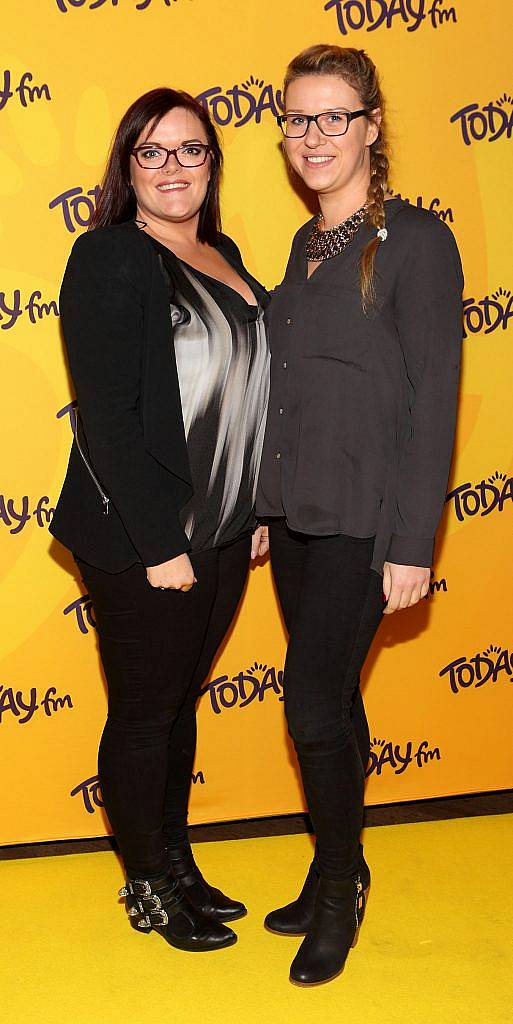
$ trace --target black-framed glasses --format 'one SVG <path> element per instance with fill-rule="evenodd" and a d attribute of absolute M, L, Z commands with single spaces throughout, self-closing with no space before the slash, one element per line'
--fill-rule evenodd
<path fill-rule="evenodd" d="M 352 112 L 333 110 L 311 115 L 296 113 L 285 113 L 277 116 L 277 121 L 284 135 L 288 138 L 301 138 L 306 135 L 311 122 L 315 123 L 321 133 L 327 136 L 340 136 L 346 134 L 351 121 L 368 113 L 365 109 Z"/>
<path fill-rule="evenodd" d="M 204 164 L 210 150 L 210 145 L 198 143 L 190 143 L 174 149 L 168 149 L 160 145 L 146 144 L 135 147 L 132 152 L 141 168 L 148 169 L 159 169 L 165 166 L 170 155 L 174 156 L 181 167 L 197 167 Z"/>

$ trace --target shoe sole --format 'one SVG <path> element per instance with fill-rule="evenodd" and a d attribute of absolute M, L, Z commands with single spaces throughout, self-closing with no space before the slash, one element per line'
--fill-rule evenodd
<path fill-rule="evenodd" d="M 238 940 L 238 936 L 234 933 L 233 937 L 221 944 L 214 946 L 209 945 L 205 946 L 196 945 L 191 947 L 173 942 L 157 929 L 152 927 L 143 929 L 133 925 L 134 930 L 139 934 L 148 935 L 153 932 L 156 932 L 162 936 L 169 945 L 186 952 L 208 952 L 217 950 L 227 948 L 235 944 Z"/>
<path fill-rule="evenodd" d="M 236 935 L 232 938 L 219 945 L 213 946 L 209 945 L 205 946 L 196 945 L 191 947 L 192 946 L 183 945 L 173 941 L 168 938 L 162 933 L 160 933 L 167 943 L 174 948 L 187 952 L 212 952 L 227 948 L 234 945 L 238 939 Z M 157 929 L 151 927 L 150 931 L 157 932 Z"/>
<path fill-rule="evenodd" d="M 311 988 L 320 986 L 330 982 L 342 974 L 345 966 L 345 963 L 338 971 L 326 978 L 319 981 L 311 982 L 302 982 L 293 978 L 289 975 L 289 981 L 294 985 L 298 987 L 305 988 Z"/>
<path fill-rule="evenodd" d="M 285 937 L 299 937 L 307 935 L 307 931 L 299 931 L 291 932 L 287 931 L 287 932 L 275 929 L 264 923 L 264 929 L 272 934 L 279 935 Z"/>

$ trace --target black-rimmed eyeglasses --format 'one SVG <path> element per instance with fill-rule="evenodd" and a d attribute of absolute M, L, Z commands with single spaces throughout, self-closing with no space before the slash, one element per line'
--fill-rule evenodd
<path fill-rule="evenodd" d="M 165 166 L 170 155 L 174 156 L 181 167 L 197 167 L 205 164 L 210 148 L 207 144 L 192 143 L 173 149 L 168 149 L 162 146 L 146 144 L 135 147 L 132 152 L 141 168 L 148 169 L 159 169 Z"/>
<path fill-rule="evenodd" d="M 301 138 L 306 135 L 311 122 L 315 123 L 321 133 L 327 136 L 340 136 L 346 134 L 351 121 L 368 113 L 364 108 L 353 112 L 339 111 L 327 111 L 312 115 L 293 113 L 286 113 L 277 116 L 277 121 L 284 135 L 288 138 Z"/>

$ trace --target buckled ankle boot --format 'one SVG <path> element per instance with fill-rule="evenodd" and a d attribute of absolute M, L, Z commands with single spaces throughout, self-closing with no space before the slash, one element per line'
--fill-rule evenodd
<path fill-rule="evenodd" d="M 169 874 L 151 880 L 127 878 L 126 883 L 119 891 L 119 896 L 126 898 L 130 922 L 135 929 L 143 934 L 153 930 L 161 934 L 168 943 L 177 948 L 188 951 L 206 951 L 227 947 L 238 941 L 236 934 L 221 923 L 205 916 L 190 903 L 176 880 Z"/>
<path fill-rule="evenodd" d="M 310 985 L 325 982 L 332 979 L 342 971 L 349 951 L 356 942 L 364 908 L 365 898 L 360 875 L 337 882 L 320 877 L 312 924 L 291 966 L 290 980 L 299 984 Z"/>
<path fill-rule="evenodd" d="M 302 889 L 297 899 L 289 904 L 269 913 L 266 917 L 264 923 L 266 928 L 278 934 L 291 935 L 303 935 L 307 933 L 312 923 L 316 897 L 320 879 L 317 856 L 315 856 L 310 866 Z M 360 843 L 360 876 L 362 883 L 366 902 L 370 887 L 370 871 L 363 855 L 363 847 Z"/>
<path fill-rule="evenodd" d="M 243 917 L 247 914 L 247 909 L 243 903 L 232 900 L 218 889 L 208 884 L 195 862 L 190 844 L 187 840 L 179 845 L 168 847 L 169 862 L 172 874 L 179 882 L 190 903 L 199 911 L 208 917 L 224 922 L 234 921 Z"/>

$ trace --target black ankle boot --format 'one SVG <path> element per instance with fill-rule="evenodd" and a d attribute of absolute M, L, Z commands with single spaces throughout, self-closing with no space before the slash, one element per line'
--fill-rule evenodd
<path fill-rule="evenodd" d="M 218 889 L 211 886 L 206 882 L 194 860 L 190 843 L 186 841 L 177 846 L 168 847 L 169 863 L 172 874 L 179 882 L 190 903 L 195 908 L 206 916 L 222 922 L 234 921 L 243 917 L 247 914 L 247 910 L 243 903 L 232 900 L 225 895 Z"/>
<path fill-rule="evenodd" d="M 278 934 L 293 935 L 301 935 L 307 933 L 312 923 L 315 903 L 320 877 L 316 855 L 309 868 L 307 876 L 301 892 L 296 900 L 285 906 L 269 913 L 266 917 L 264 923 L 266 928 Z M 366 901 L 370 886 L 370 871 L 363 855 L 363 848 L 360 843 L 360 876 Z"/>
<path fill-rule="evenodd" d="M 365 899 L 361 879 L 359 875 L 354 879 L 349 878 L 341 881 L 333 881 L 320 877 L 312 924 L 291 966 L 290 975 L 291 981 L 305 985 L 317 984 L 331 979 L 341 972 L 350 949 L 356 942 L 358 931 L 363 915 Z"/>
<path fill-rule="evenodd" d="M 296 900 L 283 907 L 269 913 L 266 917 L 264 923 L 266 928 L 279 934 L 294 935 L 306 934 L 311 925 L 319 881 L 319 875 L 314 857 L 310 866 L 302 889 Z"/>
<path fill-rule="evenodd" d="M 126 898 L 130 922 L 135 929 L 143 934 L 153 930 L 161 934 L 167 942 L 179 949 L 190 951 L 206 951 L 230 946 L 237 941 L 237 937 L 233 931 L 219 922 L 207 917 L 194 908 L 188 900 L 177 881 L 169 874 L 150 881 L 142 879 L 127 879 L 125 886 L 119 891 L 119 895 Z"/>

